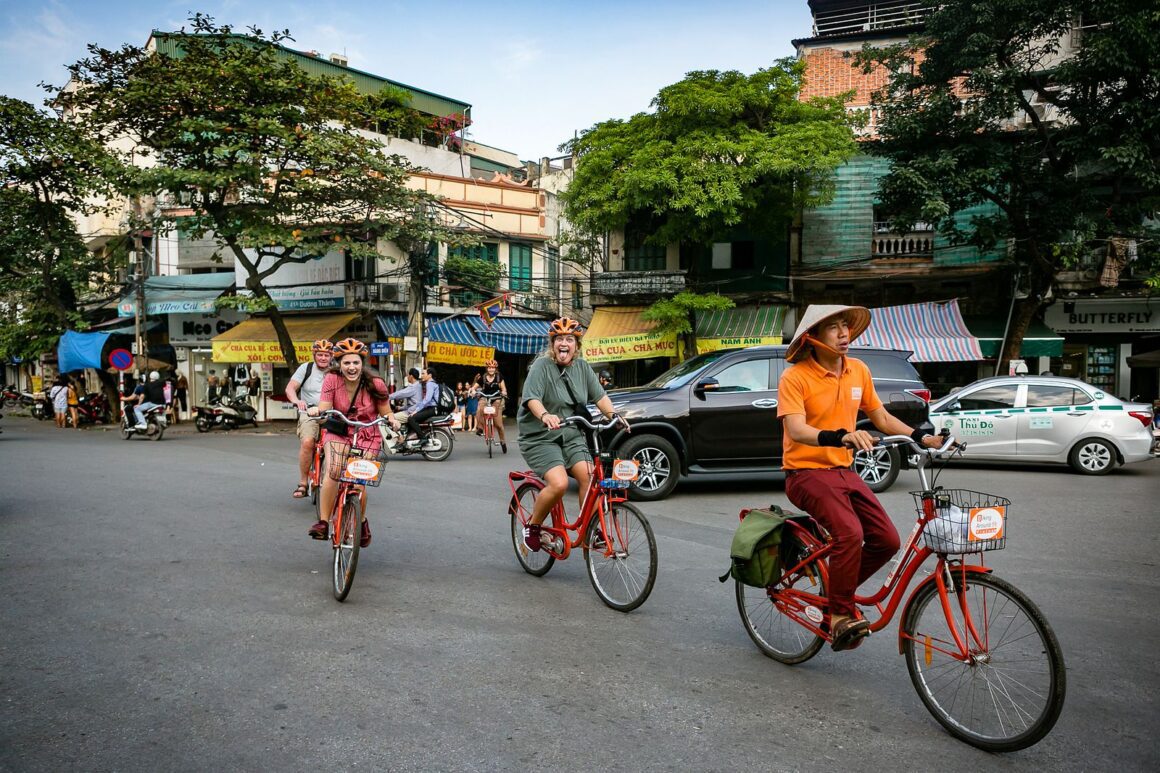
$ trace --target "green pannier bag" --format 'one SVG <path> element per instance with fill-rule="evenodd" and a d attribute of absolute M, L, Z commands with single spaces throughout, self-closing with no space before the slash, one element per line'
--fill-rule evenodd
<path fill-rule="evenodd" d="M 730 554 L 731 558 L 730 570 L 718 579 L 723 582 L 732 577 L 746 585 L 763 588 L 774 584 L 780 576 L 782 567 L 780 553 L 782 526 L 789 516 L 776 504 L 766 509 L 751 509 L 744 513 L 742 520 L 733 537 Z"/>

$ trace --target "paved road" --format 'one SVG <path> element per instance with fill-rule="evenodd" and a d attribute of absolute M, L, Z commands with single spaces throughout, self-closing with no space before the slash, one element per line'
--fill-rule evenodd
<path fill-rule="evenodd" d="M 1069 666 L 1068 702 L 1054 733 L 1034 748 L 1000 758 L 982 753 L 949 738 L 920 705 L 891 636 L 879 634 L 854 653 L 823 652 L 807 664 L 790 668 L 760 656 L 740 625 L 730 586 L 718 585 L 739 508 L 786 500 L 776 479 L 749 477 L 687 484 L 668 502 L 643 505 L 657 532 L 661 563 L 656 588 L 644 607 L 627 616 L 605 608 L 593 595 L 580 559 L 559 564 L 542 580 L 525 575 L 515 563 L 508 535 L 506 470 L 521 464 L 517 454 L 488 461 L 475 442 L 462 442 L 446 464 L 407 459 L 390 464 L 388 481 L 371 496 L 375 543 L 364 553 L 351 597 L 340 605 L 329 595 L 328 549 L 306 538 L 310 507 L 290 499 L 292 435 L 177 433 L 158 443 L 98 431 L 64 432 L 26 420 L 6 419 L 0 441 L 0 770 L 307 770 L 328 769 L 903 770 L 1156 770 L 1160 765 L 1157 719 L 1157 506 L 1160 465 L 1151 461 L 1096 480 L 1057 470 L 1017 471 L 962 466 L 945 473 L 944 484 L 1005 494 L 1015 500 L 1008 550 L 990 554 L 996 568 L 1039 603 L 1059 635 Z M 910 503 L 905 479 L 883 498 L 905 534 Z"/>

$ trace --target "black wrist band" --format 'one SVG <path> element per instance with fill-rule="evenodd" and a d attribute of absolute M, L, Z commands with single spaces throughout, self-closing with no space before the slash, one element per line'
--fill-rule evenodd
<path fill-rule="evenodd" d="M 924 438 L 931 434 L 921 429 L 914 429 L 910 436 L 913 441 L 919 444 L 922 443 Z"/>
<path fill-rule="evenodd" d="M 825 447 L 843 447 L 842 438 L 849 432 L 845 429 L 840 429 L 836 430 L 825 430 L 819 431 L 817 439 L 818 446 Z"/>

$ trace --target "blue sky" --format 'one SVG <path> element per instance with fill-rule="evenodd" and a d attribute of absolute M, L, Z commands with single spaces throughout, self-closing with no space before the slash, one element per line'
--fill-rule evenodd
<path fill-rule="evenodd" d="M 794 52 L 790 40 L 810 34 L 810 14 L 805 0 L 738 0 L 713 3 L 702 0 L 601 0 L 477 3 L 448 0 L 419 3 L 328 1 L 152 0 L 0 0 L 0 83 L 5 94 L 39 104 L 44 96 L 37 82 L 61 83 L 66 77 L 64 66 L 82 57 L 89 42 L 112 48 L 128 43 L 143 45 L 152 29 L 178 30 L 194 9 L 240 28 L 255 25 L 266 31 L 289 28 L 296 49 L 347 54 L 352 67 L 473 104 L 472 139 L 517 153 L 523 160 L 558 155 L 557 146 L 577 132 L 608 118 L 625 118 L 644 109 L 660 87 L 680 80 L 687 71 L 707 69 L 753 71 Z"/>

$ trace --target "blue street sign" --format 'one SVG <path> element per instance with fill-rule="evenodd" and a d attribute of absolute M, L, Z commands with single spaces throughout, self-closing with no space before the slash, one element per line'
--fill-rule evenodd
<path fill-rule="evenodd" d="M 391 344 L 387 341 L 379 341 L 370 343 L 370 351 L 372 355 L 379 356 L 389 355 L 391 351 Z"/>

